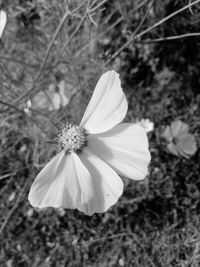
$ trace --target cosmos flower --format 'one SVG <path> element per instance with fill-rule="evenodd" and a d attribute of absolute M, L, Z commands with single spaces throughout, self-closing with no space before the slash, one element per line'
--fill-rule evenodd
<path fill-rule="evenodd" d="M 135 180 L 139 180 L 144 179 L 148 172 L 147 168 L 150 160 L 150 154 L 148 148 L 148 142 L 146 134 L 143 128 L 136 124 L 128 123 L 119 124 L 124 118 L 126 114 L 128 105 L 124 94 L 122 90 L 119 75 L 114 71 L 109 71 L 102 75 L 97 84 L 91 99 L 87 107 L 79 126 L 73 123 L 67 123 L 58 135 L 58 143 L 62 149 L 40 172 L 33 183 L 28 196 L 31 205 L 39 208 L 50 207 L 63 207 L 72 209 L 76 209 L 88 215 L 105 212 L 108 208 L 116 203 L 123 191 L 123 183 L 119 175 Z"/>
<path fill-rule="evenodd" d="M 148 119 L 142 119 L 139 121 L 137 121 L 138 124 L 143 127 L 146 133 L 151 132 L 149 131 L 153 131 L 154 127 L 154 123 L 152 122 Z"/>
<path fill-rule="evenodd" d="M 195 154 L 195 153 L 197 149 L 196 141 L 194 135 L 190 134 L 189 132 L 189 128 L 187 124 L 179 120 L 177 120 L 172 122 L 170 126 L 167 126 L 162 134 L 162 137 L 166 139 L 168 142 L 167 149 L 173 154 L 177 156 L 182 156 L 186 158 L 188 158 Z"/>
<path fill-rule="evenodd" d="M 7 16 L 5 11 L 4 10 L 0 10 L 0 39 L 2 35 L 5 27 L 6 26 Z"/>

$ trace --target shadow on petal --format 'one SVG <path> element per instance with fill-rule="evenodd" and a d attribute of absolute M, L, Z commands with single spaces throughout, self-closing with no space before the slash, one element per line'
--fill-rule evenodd
<path fill-rule="evenodd" d="M 92 199 L 83 205 L 79 205 L 78 209 L 86 214 L 91 215 L 94 213 L 100 213 L 104 212 L 117 202 L 123 191 L 123 183 L 121 179 L 113 169 L 99 158 L 89 151 L 90 150 L 85 149 L 80 155 L 80 157 L 83 163 L 87 168 L 91 175 L 92 176 L 93 186 L 95 193 Z"/>

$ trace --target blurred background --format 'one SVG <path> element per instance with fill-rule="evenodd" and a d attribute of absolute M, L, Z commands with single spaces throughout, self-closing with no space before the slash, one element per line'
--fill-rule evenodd
<path fill-rule="evenodd" d="M 7 21 L 0 40 L 0 266 L 11 267 L 109 266 L 196 267 L 200 266 L 200 154 L 198 149 L 200 138 L 200 35 L 200 1 L 176 0 L 151 1 L 147 0 L 75 0 L 0 0 L 0 10 L 6 13 Z M 129 109 L 125 121 L 133 123 L 147 118 L 154 126 L 147 132 L 152 159 L 149 168 L 149 174 L 144 181 L 136 182 L 123 179 L 125 186 L 124 193 L 116 204 L 103 214 L 96 214 L 90 217 L 76 210 L 52 209 L 37 210 L 31 207 L 26 197 L 31 185 L 39 171 L 57 152 L 57 147 L 46 142 L 56 136 L 56 128 L 69 120 L 79 123 L 97 82 L 102 73 L 112 68 L 120 73 L 123 89 L 129 102 Z M 187 149 L 179 135 L 170 137 L 163 136 L 164 131 L 178 120 L 187 125 Z M 179 145 L 179 151 L 175 154 L 168 146 L 171 141 L 175 148 Z"/>

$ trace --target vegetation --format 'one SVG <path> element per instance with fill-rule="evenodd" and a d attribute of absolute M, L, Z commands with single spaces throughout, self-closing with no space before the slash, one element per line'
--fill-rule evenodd
<path fill-rule="evenodd" d="M 200 154 L 198 149 L 189 157 L 173 155 L 167 148 L 167 140 L 162 137 L 163 132 L 173 121 L 180 120 L 188 125 L 189 131 L 194 137 L 199 148 L 200 140 L 200 78 L 200 39 L 199 35 L 200 11 L 200 1 L 172 0 L 132 1 L 84 0 L 86 1 L 54 0 L 0 0 L 0 9 L 5 10 L 7 15 L 7 23 L 0 41 L 0 215 L 0 266 L 15 267 L 31 266 L 35 267 L 66 266 L 109 266 L 196 267 L 200 266 L 200 164 Z M 109 69 L 114 69 L 120 73 L 123 89 L 128 99 L 129 109 L 126 122 L 135 122 L 143 118 L 149 118 L 154 124 L 154 130 L 148 133 L 152 159 L 149 168 L 149 175 L 144 181 L 136 182 L 124 179 L 125 187 L 124 193 L 116 205 L 104 214 L 96 214 L 90 217 L 75 210 L 53 209 L 38 210 L 31 207 L 27 199 L 29 189 L 38 172 L 57 151 L 57 147 L 46 142 L 56 136 L 56 128 L 68 119 L 79 123 L 97 81 L 101 74 Z"/>

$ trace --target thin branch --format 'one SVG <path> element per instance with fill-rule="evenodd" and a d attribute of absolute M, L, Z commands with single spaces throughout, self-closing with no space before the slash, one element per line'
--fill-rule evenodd
<path fill-rule="evenodd" d="M 23 111 L 17 108 L 15 105 L 11 104 L 8 103 L 1 100 L 0 99 L 0 104 L 7 106 L 10 108 L 11 108 L 19 112 L 19 113 L 23 113 Z M 0 114 L 2 112 L 5 112 L 5 110 L 0 110 Z"/>
<path fill-rule="evenodd" d="M 192 3 L 190 3 L 174 12 L 157 22 L 140 33 L 135 35 L 135 32 L 131 35 L 129 40 L 112 56 L 116 57 L 116 53 L 118 54 L 124 50 L 129 44 L 135 41 L 139 41 L 138 39 L 145 34 L 156 28 L 173 17 L 187 9 L 196 4 L 200 2 L 200 0 L 197 0 Z M 109 61 L 105 63 L 107 64 L 111 61 L 109 59 Z"/>
<path fill-rule="evenodd" d="M 90 9 L 90 12 L 94 12 L 96 10 L 104 4 L 110 0 L 103 0 L 103 1 L 94 7 Z"/>
<path fill-rule="evenodd" d="M 106 29 L 105 31 L 93 38 L 93 42 L 97 41 L 99 40 L 113 29 L 124 20 L 123 16 L 121 16 L 118 20 L 114 22 L 111 26 Z M 76 53 L 75 57 L 78 57 L 89 47 L 90 43 L 91 42 L 86 42 L 88 43 L 84 45 L 86 46 L 84 46 L 78 51 Z M 128 15 L 130 16 L 139 9 L 147 2 L 149 1 L 147 0 L 142 1 L 135 9 L 133 9 Z"/>
<path fill-rule="evenodd" d="M 71 12 L 69 9 L 67 9 L 58 26 L 53 36 L 48 48 L 44 59 L 38 74 L 37 75 L 36 80 L 35 78 L 36 82 L 40 77 L 43 70 L 45 66 L 51 50 L 56 39 L 60 31 L 69 15 L 72 15 L 73 14 L 78 10 L 84 5 L 86 1 L 83 2 L 76 8 Z"/>
<path fill-rule="evenodd" d="M 197 0 L 192 3 L 190 3 L 174 12 L 171 14 L 162 19 L 148 28 L 137 35 L 136 34 L 135 39 L 138 39 L 139 38 L 150 31 L 156 28 L 173 17 L 182 12 L 185 11 L 185 10 L 190 8 L 194 5 L 200 2 L 200 0 Z"/>
<path fill-rule="evenodd" d="M 37 81 L 40 77 L 43 70 L 45 66 L 51 50 L 56 39 L 64 23 L 69 15 L 71 14 L 69 10 L 67 10 L 64 15 L 59 24 L 52 38 L 48 48 L 44 59 L 39 71 L 35 80 Z"/>
<path fill-rule="evenodd" d="M 132 39 L 134 39 L 134 35 L 135 37 L 137 33 L 140 29 L 144 23 L 147 17 L 152 6 L 154 2 L 154 0 L 150 2 L 150 4 L 142 19 L 136 29 L 131 36 Z M 108 58 L 110 59 L 106 61 L 105 65 L 109 64 L 118 54 L 124 50 L 124 48 L 126 48 L 128 42 L 129 44 L 130 40 L 130 38 L 124 45 L 120 47 L 121 48 L 117 50 L 111 57 L 112 58 Z"/>
<path fill-rule="evenodd" d="M 69 14 L 71 15 L 78 11 L 87 1 L 88 0 L 85 0 L 76 8 L 70 12 L 71 11 L 67 10 L 57 28 L 54 34 L 50 44 L 47 50 L 47 52 L 44 59 L 40 69 L 37 74 L 36 77 L 32 83 L 31 87 L 19 97 L 14 101 L 13 106 L 25 97 L 30 94 L 31 90 L 32 91 L 39 79 L 46 64 L 47 60 L 48 57 L 52 48 L 56 38 L 59 32 L 63 25 Z M 9 109 L 5 109 L 4 112 L 8 110 Z"/>
<path fill-rule="evenodd" d="M 6 57 L 1 55 L 0 58 L 1 59 L 3 60 L 15 62 L 19 64 L 23 65 L 30 68 L 36 68 L 39 67 L 35 64 L 30 64 L 14 58 L 12 57 L 13 58 Z"/>
<path fill-rule="evenodd" d="M 194 14 L 194 13 L 191 7 L 189 7 L 189 9 L 192 15 Z M 189 5 L 192 1 L 193 0 L 189 0 Z"/>
<path fill-rule="evenodd" d="M 71 35 L 67 41 L 64 47 L 58 57 L 59 58 L 62 56 L 66 48 L 69 44 L 78 31 L 82 25 L 84 21 L 87 16 L 88 12 L 88 7 L 87 7 L 85 12 L 76 28 Z"/>
<path fill-rule="evenodd" d="M 164 37 L 153 39 L 139 41 L 135 40 L 136 43 L 152 43 L 159 42 L 168 41 L 180 39 L 184 38 L 193 37 L 200 36 L 200 32 L 195 32 L 197 33 L 189 33 L 180 35 L 172 36 Z"/>

